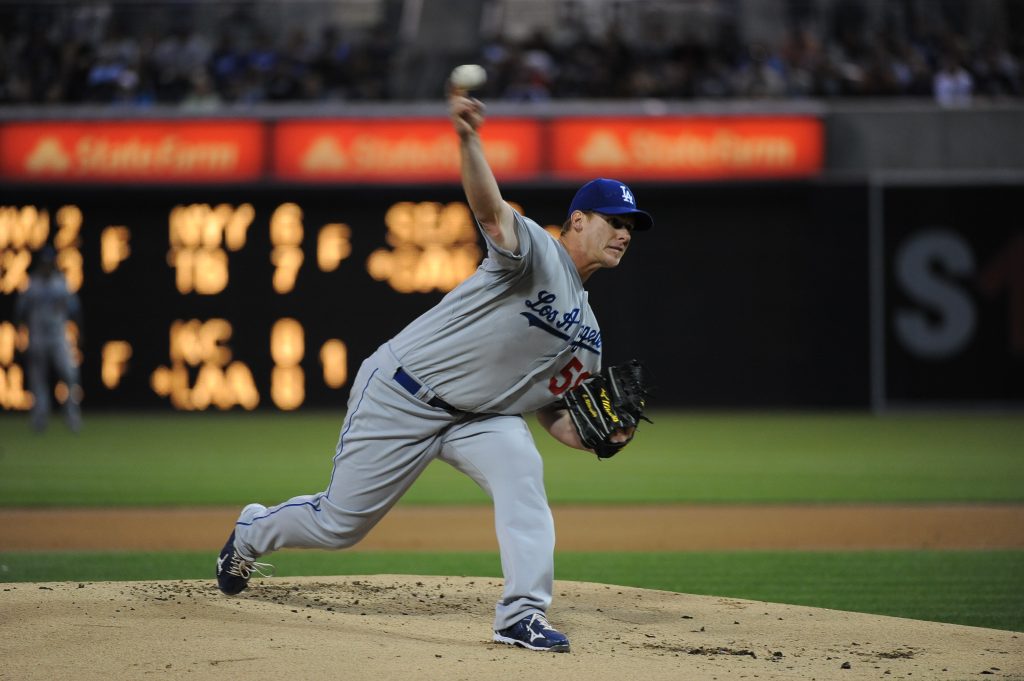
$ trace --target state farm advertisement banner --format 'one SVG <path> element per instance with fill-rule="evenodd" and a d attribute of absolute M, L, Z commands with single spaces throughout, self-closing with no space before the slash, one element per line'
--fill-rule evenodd
<path fill-rule="evenodd" d="M 264 171 L 264 125 L 257 121 L 183 121 L 179 122 L 121 121 L 92 121 L 88 122 L 11 123 L 0 126 L 0 174 L 4 179 L 34 182 L 85 182 L 108 181 L 143 182 L 235 182 L 261 179 Z"/>
<path fill-rule="evenodd" d="M 135 121 L 17 122 L 0 125 L 0 178 L 24 182 L 218 183 L 259 181 L 387 183 L 459 181 L 458 141 L 447 118 L 345 119 Z M 628 181 L 665 181 L 798 178 L 820 174 L 823 164 L 823 126 L 817 118 L 792 116 L 749 117 L 492 118 L 488 120 L 482 131 L 485 152 L 498 180 L 543 181 L 551 178 L 581 181 L 597 176 L 613 176 Z"/>
<path fill-rule="evenodd" d="M 639 118 L 603 118 L 557 119 L 551 122 L 553 147 L 551 172 L 555 177 L 580 180 L 605 175 L 630 180 L 681 180 L 775 178 L 807 177 L 820 173 L 823 162 L 823 130 L 821 120 L 809 117 L 749 117 Z"/>
<path fill-rule="evenodd" d="M 458 140 L 448 119 L 335 120 L 280 121 L 275 127 L 274 144 L 274 173 L 277 178 L 292 181 L 344 181 L 367 182 L 460 181 Z M 541 125 L 539 121 L 520 119 L 490 119 L 481 132 L 487 158 L 498 179 L 537 179 L 543 175 L 541 159 Z"/>

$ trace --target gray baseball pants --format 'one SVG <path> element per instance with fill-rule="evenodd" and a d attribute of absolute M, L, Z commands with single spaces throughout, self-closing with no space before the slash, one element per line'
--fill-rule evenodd
<path fill-rule="evenodd" d="M 57 379 L 65 383 L 69 393 L 63 407 L 68 426 L 74 431 L 78 431 L 81 425 L 81 412 L 78 400 L 79 382 L 78 368 L 73 361 L 69 348 L 63 338 L 36 339 L 32 338 L 28 349 L 26 370 L 29 388 L 33 395 L 34 401 L 31 410 L 31 422 L 34 429 L 40 432 L 47 427 L 51 408 L 50 396 L 51 392 L 50 377 L 50 368 L 54 369 Z"/>
<path fill-rule="evenodd" d="M 345 549 L 359 542 L 393 506 L 433 459 L 441 459 L 472 478 L 493 500 L 495 524 L 505 582 L 503 596 L 497 604 L 494 629 L 504 629 L 533 612 L 546 612 L 552 597 L 555 530 L 543 483 L 543 462 L 523 417 L 516 415 L 457 415 L 425 403 L 431 394 L 412 395 L 393 378 L 399 365 L 385 345 L 363 363 L 355 378 L 335 456 L 332 476 L 325 493 L 299 496 L 237 521 L 235 547 L 243 558 L 251 560 L 281 548 Z"/>

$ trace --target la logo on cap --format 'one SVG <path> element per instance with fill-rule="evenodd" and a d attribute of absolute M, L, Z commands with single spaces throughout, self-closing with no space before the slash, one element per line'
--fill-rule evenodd
<path fill-rule="evenodd" d="M 650 229 L 654 222 L 649 214 L 637 208 L 635 196 L 630 188 L 624 183 L 616 179 L 604 178 L 596 178 L 583 185 L 576 193 L 569 207 L 567 218 L 571 217 L 574 211 L 591 211 L 611 215 L 622 215 L 629 214 L 635 216 L 633 229 L 640 230 Z"/>

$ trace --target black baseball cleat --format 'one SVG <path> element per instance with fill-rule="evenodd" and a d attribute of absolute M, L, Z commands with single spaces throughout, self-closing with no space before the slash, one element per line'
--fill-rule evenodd
<path fill-rule="evenodd" d="M 245 589 L 251 576 L 269 577 L 273 575 L 273 565 L 246 560 L 240 557 L 234 547 L 235 535 L 233 530 L 216 562 L 216 575 L 219 589 L 225 594 L 230 595 L 238 594 Z"/>
<path fill-rule="evenodd" d="M 535 613 L 520 620 L 512 626 L 502 630 L 494 632 L 493 641 L 538 651 L 559 652 L 570 652 L 569 640 L 565 635 L 551 627 L 544 616 L 539 613 Z"/>

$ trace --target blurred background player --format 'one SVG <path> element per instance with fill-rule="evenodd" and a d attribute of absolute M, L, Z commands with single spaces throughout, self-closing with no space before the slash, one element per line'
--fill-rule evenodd
<path fill-rule="evenodd" d="M 14 314 L 15 324 L 27 324 L 29 332 L 29 343 L 27 351 L 27 368 L 28 384 L 34 399 L 31 411 L 31 425 L 37 431 L 43 431 L 47 427 L 50 409 L 51 368 L 57 379 L 67 386 L 67 394 L 63 407 L 68 427 L 76 433 L 81 429 L 80 394 L 78 367 L 72 355 L 72 349 L 66 333 L 67 322 L 72 319 L 81 324 L 79 297 L 70 291 L 64 276 L 55 266 L 56 253 L 52 247 L 46 246 L 37 253 L 35 266 L 31 274 L 28 287 L 16 301 Z"/>

